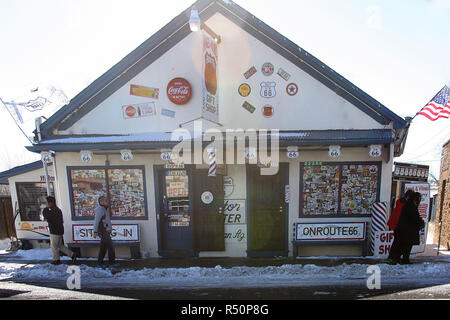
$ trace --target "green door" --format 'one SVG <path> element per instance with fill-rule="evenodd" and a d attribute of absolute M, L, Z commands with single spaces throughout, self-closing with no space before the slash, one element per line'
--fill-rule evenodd
<path fill-rule="evenodd" d="M 248 256 L 286 256 L 288 252 L 287 243 L 287 204 L 285 201 L 285 192 L 288 181 L 288 164 L 284 163 L 280 163 L 280 167 L 277 175 L 260 175 L 260 169 L 256 166 L 248 166 L 247 176 L 248 180 L 249 224 L 249 245 Z"/>
<path fill-rule="evenodd" d="M 193 181 L 193 217 L 194 239 L 195 251 L 225 251 L 224 217 L 223 211 L 224 203 L 223 175 L 208 176 L 208 169 L 198 169 L 193 171 L 192 177 Z"/>

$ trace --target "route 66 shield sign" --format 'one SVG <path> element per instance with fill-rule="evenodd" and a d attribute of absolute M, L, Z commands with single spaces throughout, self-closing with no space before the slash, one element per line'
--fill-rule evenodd
<path fill-rule="evenodd" d="M 270 98 L 275 97 L 276 93 L 276 92 L 275 88 L 276 84 L 275 82 L 263 82 L 259 85 L 261 85 L 260 95 L 265 98 Z"/>

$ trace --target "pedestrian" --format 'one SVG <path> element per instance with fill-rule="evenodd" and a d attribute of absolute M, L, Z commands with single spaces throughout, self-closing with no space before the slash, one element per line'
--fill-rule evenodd
<path fill-rule="evenodd" d="M 421 193 L 415 192 L 407 201 L 404 205 L 396 228 L 396 233 L 393 239 L 397 238 L 398 242 L 398 250 L 394 250 L 392 257 L 393 263 L 411 264 L 409 257 L 412 247 L 412 246 L 420 244 L 419 240 L 420 236 L 419 232 L 425 225 L 423 220 L 419 214 L 418 209 L 421 199 Z"/>
<path fill-rule="evenodd" d="M 104 196 L 100 196 L 98 200 L 98 205 L 94 211 L 95 215 L 94 230 L 94 237 L 100 236 L 100 245 L 98 257 L 98 262 L 99 266 L 103 267 L 104 265 L 103 261 L 107 250 L 108 254 L 109 266 L 118 266 L 115 262 L 115 250 L 112 241 L 111 237 L 112 227 L 109 206 L 109 200 Z"/>
<path fill-rule="evenodd" d="M 405 195 L 396 201 L 394 209 L 387 223 L 389 229 L 394 231 L 394 238 L 392 246 L 391 246 L 388 258 L 385 263 L 392 264 L 394 263 L 393 256 L 395 256 L 399 253 L 400 247 L 399 240 L 396 234 L 397 234 L 396 230 L 398 222 L 400 218 L 403 207 L 406 203 L 415 193 L 412 189 L 406 191 Z"/>
<path fill-rule="evenodd" d="M 50 235 L 50 243 L 52 251 L 53 259 L 52 264 L 56 265 L 60 264 L 60 252 L 62 252 L 68 256 L 72 258 L 72 263 L 75 263 L 76 259 L 76 253 L 72 251 L 63 244 L 63 237 L 64 231 L 62 211 L 56 206 L 56 202 L 54 196 L 46 196 L 46 208 L 43 209 L 43 215 L 44 219 L 48 224 Z"/>

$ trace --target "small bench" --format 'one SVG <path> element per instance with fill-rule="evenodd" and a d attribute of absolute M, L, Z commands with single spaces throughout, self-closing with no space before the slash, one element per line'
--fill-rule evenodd
<path fill-rule="evenodd" d="M 138 241 L 113 241 L 113 246 L 116 247 L 129 247 L 130 251 L 131 259 L 139 259 L 141 258 L 140 251 L 140 242 Z M 84 242 L 80 242 L 68 243 L 67 245 L 72 251 L 76 252 L 78 256 L 81 256 L 81 248 L 99 248 L 100 246 L 100 242 L 98 241 L 82 241 Z"/>

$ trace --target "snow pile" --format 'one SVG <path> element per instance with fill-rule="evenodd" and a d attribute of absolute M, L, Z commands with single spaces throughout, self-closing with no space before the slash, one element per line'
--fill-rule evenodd
<path fill-rule="evenodd" d="M 352 280 L 365 281 L 369 275 L 367 272 L 368 264 L 348 264 L 344 264 L 332 267 L 309 264 L 304 265 L 298 264 L 262 267 L 249 267 L 243 266 L 228 268 L 217 266 L 213 268 L 196 267 L 184 268 L 146 268 L 139 270 L 126 270 L 113 274 L 109 270 L 80 265 L 82 283 L 96 286 L 127 285 L 135 287 L 148 285 L 168 287 L 172 286 L 205 287 L 252 287 L 284 285 L 305 285 L 313 283 L 325 283 L 331 280 L 347 281 Z M 0 263 L 0 280 L 5 279 L 16 281 L 66 281 L 69 276 L 67 272 L 68 265 L 60 265 L 56 266 L 49 264 L 28 265 L 5 263 Z M 412 279 L 416 281 L 437 277 L 444 278 L 450 278 L 450 264 L 446 263 L 437 264 L 429 263 L 408 265 L 395 265 L 379 264 L 382 279 Z"/>
<path fill-rule="evenodd" d="M 35 249 L 25 250 L 19 250 L 14 252 L 8 253 L 8 258 L 11 259 L 16 260 L 39 261 L 45 260 L 46 261 L 53 261 L 52 252 L 50 248 L 33 248 Z M 63 260 L 71 260 L 66 256 L 61 256 L 60 259 Z"/>

